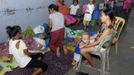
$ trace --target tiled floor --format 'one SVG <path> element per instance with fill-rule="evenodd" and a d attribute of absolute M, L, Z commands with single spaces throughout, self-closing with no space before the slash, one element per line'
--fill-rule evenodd
<path fill-rule="evenodd" d="M 134 49 L 130 49 L 130 46 L 134 46 L 134 8 L 133 8 L 128 21 L 126 30 L 123 30 L 122 34 L 119 41 L 120 41 L 119 46 L 119 48 L 118 55 L 115 54 L 114 48 L 111 49 L 110 54 L 110 75 L 134 75 Z M 83 65 L 82 64 L 81 69 L 79 72 L 72 69 L 71 69 L 64 75 L 99 75 L 99 72 L 94 71 L 90 69 L 87 66 Z"/>

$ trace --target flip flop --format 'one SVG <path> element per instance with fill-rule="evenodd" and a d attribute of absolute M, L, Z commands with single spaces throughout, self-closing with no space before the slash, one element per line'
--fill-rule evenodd
<path fill-rule="evenodd" d="M 132 49 L 134 49 L 134 46 L 129 47 Z"/>

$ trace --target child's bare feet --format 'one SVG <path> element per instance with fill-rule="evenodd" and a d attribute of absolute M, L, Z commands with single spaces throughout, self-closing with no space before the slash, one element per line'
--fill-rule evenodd
<path fill-rule="evenodd" d="M 73 65 L 73 69 L 78 70 L 80 70 L 80 64 L 79 63 L 81 62 L 75 62 L 74 67 Z"/>
<path fill-rule="evenodd" d="M 62 49 L 64 50 L 64 54 L 67 55 L 68 53 L 68 52 L 67 48 Z"/>
<path fill-rule="evenodd" d="M 81 69 L 80 68 L 79 66 L 74 69 L 77 70 L 77 71 Z"/>
<path fill-rule="evenodd" d="M 77 71 L 80 70 L 81 62 L 78 62 L 77 65 L 76 69 Z"/>
<path fill-rule="evenodd" d="M 73 59 L 72 65 L 75 65 L 76 63 L 75 59 L 74 61 Z"/>
<path fill-rule="evenodd" d="M 64 54 L 67 55 L 68 53 L 68 51 L 67 46 L 63 46 Z"/>
<path fill-rule="evenodd" d="M 74 69 L 78 68 L 77 67 L 78 62 L 75 62 L 73 68 Z"/>
<path fill-rule="evenodd" d="M 56 50 L 56 53 L 57 57 L 60 57 L 60 50 L 59 46 Z"/>

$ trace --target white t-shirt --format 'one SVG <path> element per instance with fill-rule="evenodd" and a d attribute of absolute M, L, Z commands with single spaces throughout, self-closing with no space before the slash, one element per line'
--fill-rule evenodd
<path fill-rule="evenodd" d="M 95 7 L 94 4 L 87 4 L 87 8 L 85 12 L 87 12 L 89 13 L 85 13 L 84 18 L 84 20 L 89 21 L 91 21 L 92 15 L 93 12 Z"/>
<path fill-rule="evenodd" d="M 51 14 L 50 13 L 49 18 L 52 22 L 52 28 L 51 32 L 53 32 L 60 29 L 65 27 L 64 24 L 64 17 L 60 12 L 56 12 Z"/>
<path fill-rule="evenodd" d="M 76 7 L 75 5 L 71 5 L 70 8 L 70 14 L 72 15 L 76 15 L 77 11 L 80 7 L 77 3 Z"/>
<path fill-rule="evenodd" d="M 12 40 L 12 38 L 9 42 L 9 53 L 12 54 L 18 64 L 21 68 L 23 68 L 30 62 L 32 58 L 28 56 L 24 53 L 24 49 L 27 49 L 27 47 L 25 43 L 21 40 Z M 18 43 L 20 41 L 19 45 L 19 49 L 16 48 L 17 41 Z"/>

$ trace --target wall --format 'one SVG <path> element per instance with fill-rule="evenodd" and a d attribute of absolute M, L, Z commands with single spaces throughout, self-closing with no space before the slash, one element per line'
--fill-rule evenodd
<path fill-rule="evenodd" d="M 1 29 L 0 34 L 0 43 L 6 41 L 7 37 L 6 31 L 5 30 L 6 26 L 11 25 L 21 25 L 23 31 L 28 25 L 32 25 L 30 26 L 34 27 L 41 24 L 46 23 L 47 23 L 48 19 L 48 8 L 47 10 L 48 5 L 55 2 L 55 0 L 0 0 L 0 31 Z M 66 3 L 69 5 L 71 1 L 72 0 L 66 0 Z"/>
<path fill-rule="evenodd" d="M 82 8 L 82 5 L 85 4 L 89 3 L 89 0 L 79 0 L 79 3 Z M 95 6 L 99 6 L 99 3 L 103 2 L 103 0 L 93 0 L 95 1 L 94 5 L 95 3 Z"/>

